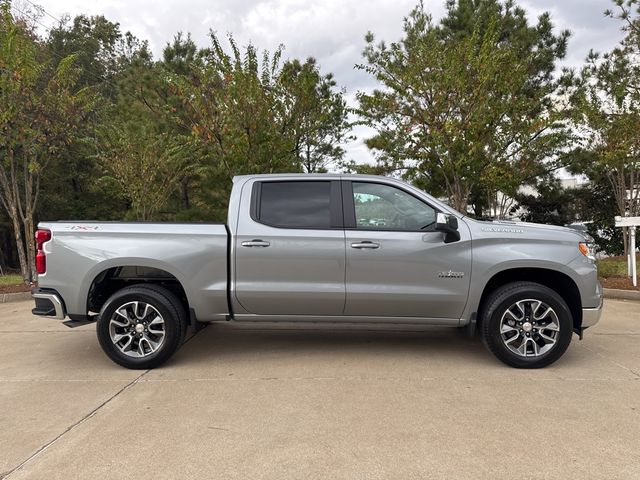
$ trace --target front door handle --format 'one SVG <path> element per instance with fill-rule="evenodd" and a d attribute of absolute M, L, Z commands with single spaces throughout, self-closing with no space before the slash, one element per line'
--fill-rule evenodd
<path fill-rule="evenodd" d="M 376 249 L 380 247 L 379 243 L 377 243 L 369 241 L 361 241 L 363 242 L 352 243 L 351 246 L 352 248 L 361 249 Z"/>
<path fill-rule="evenodd" d="M 244 247 L 268 247 L 270 246 L 270 242 L 257 239 L 253 239 L 255 240 L 241 242 L 243 243 L 240 244 Z"/>

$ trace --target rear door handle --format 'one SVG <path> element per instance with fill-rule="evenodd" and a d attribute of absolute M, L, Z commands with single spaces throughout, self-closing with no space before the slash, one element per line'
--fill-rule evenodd
<path fill-rule="evenodd" d="M 270 242 L 257 239 L 253 239 L 255 240 L 241 242 L 243 243 L 240 244 L 244 247 L 268 247 L 270 246 Z"/>
<path fill-rule="evenodd" d="M 352 248 L 361 249 L 376 249 L 380 247 L 379 243 L 377 243 L 369 241 L 361 241 L 363 242 L 352 243 L 351 246 Z"/>

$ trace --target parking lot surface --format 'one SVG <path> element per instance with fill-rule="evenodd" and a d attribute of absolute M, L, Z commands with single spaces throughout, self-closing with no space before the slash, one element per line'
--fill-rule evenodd
<path fill-rule="evenodd" d="M 15 479 L 126 478 L 153 479 L 366 479 L 485 478 L 640 479 L 640 303 L 609 300 L 599 325 L 587 332 L 582 342 L 575 335 L 569 350 L 559 362 L 543 370 L 515 370 L 501 364 L 475 339 L 467 339 L 448 329 L 399 332 L 336 329 L 243 327 L 231 324 L 211 325 L 192 337 L 164 367 L 151 371 L 130 371 L 113 364 L 100 350 L 93 325 L 70 329 L 56 321 L 31 316 L 31 302 L 0 304 L 0 478 Z"/>

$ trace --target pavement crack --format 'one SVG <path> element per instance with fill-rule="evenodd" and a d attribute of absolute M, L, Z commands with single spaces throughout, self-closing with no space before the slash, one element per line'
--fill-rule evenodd
<path fill-rule="evenodd" d="M 636 379 L 640 379 L 640 373 L 636 372 L 633 368 L 628 367 L 618 362 L 613 360 L 605 355 L 595 350 L 590 348 L 585 345 L 583 345 L 584 348 L 599 356 L 604 359 L 617 366 L 625 370 L 630 373 L 636 377 Z"/>
<path fill-rule="evenodd" d="M 53 439 L 43 445 L 22 462 L 12 469 L 6 472 L 0 474 L 0 480 L 6 479 L 16 472 L 20 470 L 28 463 L 44 452 L 50 447 L 56 443 L 66 435 L 94 416 L 104 407 L 120 395 L 137 384 L 150 370 L 145 370 L 144 372 L 120 389 L 79 420 L 68 427 Z"/>
<path fill-rule="evenodd" d="M 221 427 L 211 426 L 206 427 L 209 429 L 225 431 L 230 431 L 230 429 L 225 428 Z"/>
<path fill-rule="evenodd" d="M 635 336 L 640 335 L 640 332 L 606 332 L 604 333 L 593 333 L 590 335 L 603 336 Z"/>
<path fill-rule="evenodd" d="M 124 392 L 130 389 L 143 379 L 151 370 L 147 369 L 119 390 L 104 401 L 82 418 L 68 427 L 53 439 L 43 445 L 28 457 L 15 467 L 7 472 L 0 473 L 0 480 L 4 480 L 20 470 L 27 464 L 40 455 L 70 432 L 74 430 L 85 422 L 93 417 L 103 408 Z M 197 336 L 199 332 L 195 332 L 183 342 L 183 346 Z"/>
<path fill-rule="evenodd" d="M 450 381 L 466 383 L 470 382 L 474 383 L 478 381 L 477 377 L 426 376 L 420 377 L 383 377 L 362 375 L 364 376 L 339 376 L 297 377 L 293 376 L 271 377 L 243 377 L 239 376 L 229 377 L 225 376 L 213 377 L 185 378 L 158 378 L 141 380 L 143 384 L 162 383 L 188 383 L 211 382 L 255 382 L 264 381 L 268 382 L 279 381 L 347 381 L 351 382 L 358 381 L 368 382 L 377 381 L 402 383 Z M 568 377 L 564 376 L 544 377 L 532 375 L 523 375 L 506 379 L 499 377 L 494 377 L 508 383 L 518 382 L 524 379 L 531 382 L 565 382 L 569 381 L 576 382 L 627 382 L 640 380 L 640 378 L 626 376 L 622 378 L 604 377 Z"/>
<path fill-rule="evenodd" d="M 91 330 L 74 330 L 71 329 L 67 330 L 54 331 L 50 330 L 0 330 L 0 334 L 16 334 L 35 333 L 56 334 L 79 333 L 91 333 L 95 334 L 95 332 Z"/>

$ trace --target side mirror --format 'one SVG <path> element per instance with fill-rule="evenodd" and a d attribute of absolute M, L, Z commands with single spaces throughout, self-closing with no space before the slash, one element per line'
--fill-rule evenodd
<path fill-rule="evenodd" d="M 453 215 L 442 213 L 437 213 L 436 223 L 435 230 L 440 231 L 444 233 L 444 242 L 447 243 L 455 242 L 460 240 L 460 234 L 458 230 L 458 222 L 457 218 Z"/>

